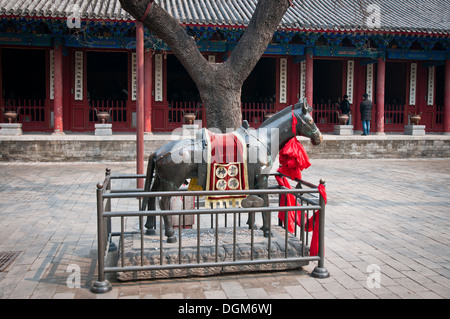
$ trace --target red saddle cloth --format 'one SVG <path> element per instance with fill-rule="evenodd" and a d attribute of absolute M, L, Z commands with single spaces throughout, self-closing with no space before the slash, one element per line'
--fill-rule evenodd
<path fill-rule="evenodd" d="M 245 143 L 241 137 L 234 133 L 220 134 L 213 133 L 208 131 L 208 158 L 207 160 L 208 166 L 206 190 L 241 190 L 248 189 L 248 182 L 246 160 L 246 151 Z M 246 195 L 237 195 L 231 196 L 221 195 L 219 196 L 207 196 L 205 201 L 213 204 L 213 207 L 224 205 L 226 208 L 230 203 L 234 206 L 239 206 L 242 199 L 246 198 Z"/>

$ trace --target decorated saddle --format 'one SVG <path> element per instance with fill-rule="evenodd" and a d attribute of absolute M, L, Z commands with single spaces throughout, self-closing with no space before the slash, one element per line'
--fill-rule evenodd
<path fill-rule="evenodd" d="M 205 182 L 198 185 L 204 185 L 205 190 L 217 190 L 221 191 L 230 190 L 244 190 L 248 189 L 247 159 L 247 153 L 246 144 L 242 137 L 234 132 L 225 134 L 214 133 L 205 129 L 202 133 L 205 146 L 206 171 Z M 206 207 L 210 207 L 211 204 L 213 208 L 220 207 L 241 207 L 241 201 L 247 197 L 247 195 L 221 195 L 217 196 L 206 196 L 205 201 Z M 194 189 L 191 184 L 190 189 Z"/>

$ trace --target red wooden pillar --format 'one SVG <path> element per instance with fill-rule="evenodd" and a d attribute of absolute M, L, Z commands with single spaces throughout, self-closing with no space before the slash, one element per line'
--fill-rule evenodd
<path fill-rule="evenodd" d="M 385 89 L 385 62 L 383 57 L 379 57 L 377 65 L 377 84 L 376 97 L 377 95 L 376 104 L 376 135 L 385 135 L 384 126 L 384 111 Z"/>
<path fill-rule="evenodd" d="M 445 87 L 444 106 L 444 110 L 443 117 L 444 115 L 443 127 L 443 131 L 445 135 L 450 135 L 450 60 L 448 59 L 446 60 L 445 73 Z"/>
<path fill-rule="evenodd" d="M 352 116 L 352 123 L 354 127 L 354 131 L 361 131 L 363 130 L 360 111 L 360 102 L 361 104 L 363 94 L 366 93 L 366 73 L 367 65 L 361 65 L 361 63 L 355 62 L 354 89 L 353 102 L 351 106 Z M 373 96 L 372 98 L 368 97 L 373 101 Z"/>
<path fill-rule="evenodd" d="M 305 96 L 309 105 L 313 107 L 313 49 L 311 48 L 307 48 L 306 51 L 306 65 L 305 92 Z"/>
<path fill-rule="evenodd" d="M 137 70 L 136 74 L 137 82 L 137 96 L 136 109 L 137 131 L 136 133 L 137 137 L 137 174 L 144 174 L 144 31 L 143 24 L 137 21 L 136 26 L 136 50 Z M 137 188 L 144 188 L 144 179 L 137 179 Z"/>
<path fill-rule="evenodd" d="M 152 59 L 152 51 L 148 50 L 144 54 L 144 70 L 145 74 L 144 75 L 144 133 L 151 133 L 152 129 L 151 124 L 152 94 Z"/>
<path fill-rule="evenodd" d="M 54 134 L 64 134 L 63 129 L 63 52 L 61 43 L 57 42 L 54 46 Z"/>

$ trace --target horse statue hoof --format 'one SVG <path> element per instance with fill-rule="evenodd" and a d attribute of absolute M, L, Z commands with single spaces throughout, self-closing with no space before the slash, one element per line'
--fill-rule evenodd
<path fill-rule="evenodd" d="M 169 236 L 171 237 L 167 237 L 167 243 L 175 243 L 177 242 L 177 238 L 174 236 Z"/>
<path fill-rule="evenodd" d="M 265 230 L 263 231 L 264 237 L 268 238 L 269 236 L 272 237 L 273 237 L 273 233 L 268 231 L 269 230 Z"/>

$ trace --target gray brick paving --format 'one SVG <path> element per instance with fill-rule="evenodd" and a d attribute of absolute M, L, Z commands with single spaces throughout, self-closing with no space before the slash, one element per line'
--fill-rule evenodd
<path fill-rule="evenodd" d="M 135 173 L 135 163 L 0 163 L 0 251 L 20 251 L 21 253 L 9 267 L 0 273 L 0 298 L 63 299 L 81 298 L 114 299 L 131 298 L 166 299 L 193 298 L 198 299 L 255 298 L 259 299 L 355 298 L 405 299 L 410 298 L 450 298 L 450 214 L 450 159 L 422 160 L 320 160 L 314 159 L 311 167 L 303 172 L 303 178 L 316 184 L 321 177 L 326 180 L 328 198 L 326 225 L 325 265 L 332 276 L 326 279 L 316 279 L 309 276 L 316 264 L 312 263 L 300 270 L 249 274 L 234 274 L 213 277 L 170 279 L 120 283 L 111 278 L 113 291 L 98 296 L 88 291 L 96 278 L 96 215 L 95 185 L 103 179 L 105 168 L 109 166 L 116 174 Z M 80 269 L 79 289 L 73 279 L 73 264 Z M 129 209 L 130 203 L 118 201 L 115 207 L 119 209 Z M 370 281 L 376 274 L 380 282 Z M 381 273 L 372 272 L 375 266 Z"/>

